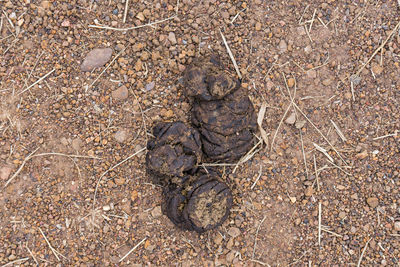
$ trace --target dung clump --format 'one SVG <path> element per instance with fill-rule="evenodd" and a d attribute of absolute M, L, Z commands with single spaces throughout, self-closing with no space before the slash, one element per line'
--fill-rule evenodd
<path fill-rule="evenodd" d="M 182 229 L 194 231 L 201 233 L 219 226 L 224 222 L 229 215 L 233 200 L 231 191 L 225 183 L 220 181 L 215 174 L 206 174 L 199 176 L 194 176 L 187 178 L 185 182 L 180 185 L 175 185 L 166 189 L 164 193 L 165 200 L 163 207 L 163 211 L 172 222 L 177 226 Z"/>
<path fill-rule="evenodd" d="M 209 161 L 219 161 L 232 162 L 240 158 L 249 151 L 253 144 L 254 137 L 253 134 L 257 129 L 256 117 L 253 106 L 244 88 L 240 86 L 240 81 L 227 72 L 217 56 L 212 56 L 201 60 L 197 60 L 188 67 L 184 74 L 184 94 L 193 100 L 192 117 L 192 123 L 200 132 L 203 145 L 203 152 Z"/>
<path fill-rule="evenodd" d="M 201 160 L 202 153 L 201 148 L 201 142 L 199 134 L 197 130 L 187 126 L 182 122 L 163 122 L 156 125 L 153 130 L 154 139 L 149 140 L 147 144 L 148 152 L 146 156 L 146 161 L 147 169 L 151 174 L 157 178 L 159 183 L 164 184 L 168 178 L 175 177 L 182 177 L 186 175 L 195 173 L 197 167 Z"/>
<path fill-rule="evenodd" d="M 163 212 L 178 228 L 202 233 L 220 226 L 228 218 L 233 201 L 232 193 L 228 185 L 220 180 L 218 174 L 214 172 L 205 174 L 197 170 L 202 161 L 234 162 L 246 154 L 254 144 L 254 133 L 257 129 L 257 123 L 254 108 L 247 94 L 246 89 L 242 87 L 240 81 L 226 70 L 218 56 L 211 56 L 203 59 L 198 59 L 188 66 L 183 74 L 184 94 L 191 99 L 192 107 L 191 116 L 192 128 L 181 122 L 165 122 L 156 125 L 153 130 L 154 138 L 148 141 L 147 148 L 146 163 L 148 172 L 164 189 L 164 200 L 162 207 Z"/>
<path fill-rule="evenodd" d="M 257 129 L 257 124 L 256 117 L 252 103 L 245 93 L 244 89 L 241 88 L 228 95 L 223 99 L 219 100 L 205 101 L 194 101 L 192 112 L 192 123 L 199 130 L 203 146 L 203 152 L 208 161 L 216 161 L 233 162 L 237 160 L 247 153 L 253 145 L 254 136 L 253 134 Z"/>
<path fill-rule="evenodd" d="M 240 87 L 240 83 L 238 79 L 229 74 L 225 69 L 217 55 L 213 55 L 204 59 L 197 59 L 190 65 L 186 69 L 183 76 L 184 85 L 185 89 L 184 92 L 187 97 L 194 98 L 200 100 L 207 101 L 221 99 L 230 93 L 236 90 Z"/>

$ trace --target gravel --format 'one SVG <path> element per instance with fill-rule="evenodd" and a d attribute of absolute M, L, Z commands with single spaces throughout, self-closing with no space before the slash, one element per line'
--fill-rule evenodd
<path fill-rule="evenodd" d="M 391 34 L 398 22 L 398 5 L 397 1 L 281 1 L 203 1 L 181 0 L 176 14 L 176 1 L 130 1 L 124 24 L 125 1 L 7 1 L 1 1 L 0 26 L 0 199 L 0 265 L 28 257 L 20 266 L 34 266 L 36 258 L 40 266 L 165 266 L 178 265 L 287 266 L 339 266 L 356 265 L 369 239 L 360 266 L 398 266 L 400 255 L 399 229 L 400 207 L 400 121 L 399 88 L 400 84 L 399 37 Z M 236 74 L 220 36 L 219 29 L 223 32 L 243 77 L 242 84 L 248 91 L 257 113 L 263 102 L 267 104 L 263 125 L 270 142 L 281 122 L 273 147 L 263 148 L 236 169 L 226 166 L 223 179 L 232 186 L 234 201 L 231 215 L 219 229 L 201 235 L 176 229 L 165 215 L 152 217 L 152 211 L 161 204 L 161 188 L 150 183 L 144 167 L 146 151 L 141 151 L 146 145 L 150 129 L 159 121 L 189 121 L 190 106 L 182 91 L 182 72 L 195 58 L 217 53 L 228 67 L 229 74 Z M 87 56 L 96 48 L 107 48 L 108 54 L 100 64 L 82 72 L 81 66 Z M 290 108 L 284 118 L 290 99 L 282 74 L 296 82 L 289 89 L 299 109 Z M 292 112 L 305 123 L 300 129 L 283 122 Z M 124 100 L 116 100 L 112 93 L 124 85 L 130 91 Z M 325 148 L 340 169 L 334 166 L 325 155 L 315 150 L 313 143 Z M 96 24 L 119 28 L 140 27 L 127 31 L 91 28 Z M 66 257 L 58 260 L 38 229 L 43 231 L 52 247 Z M 321 245 L 318 244 L 319 204 L 321 202 Z M 114 134 L 126 129 L 126 138 L 120 143 Z M 113 59 L 111 49 L 121 53 L 107 70 L 103 71 Z M 299 108 L 326 138 L 325 140 L 300 112 Z M 340 137 L 331 120 L 339 127 L 346 139 Z M 240 229 L 235 239 L 227 232 Z M 307 171 L 304 164 L 301 136 L 303 140 Z M 326 139 L 333 145 L 346 162 L 331 148 Z M 133 251 L 119 263 L 121 258 L 139 243 Z M 27 158 L 38 147 L 36 157 Z M 319 175 L 315 175 L 314 156 Z M 12 181 L 4 188 L 5 183 L 12 177 Z"/>

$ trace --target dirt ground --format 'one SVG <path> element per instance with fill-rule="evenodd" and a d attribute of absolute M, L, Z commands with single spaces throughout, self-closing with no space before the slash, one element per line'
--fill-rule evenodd
<path fill-rule="evenodd" d="M 0 265 L 13 266 L 199 266 L 400 266 L 400 69 L 399 2 L 394 0 L 358 0 L 296 1 L 138 0 L 74 0 L 68 1 L 0 0 Z M 200 235 L 177 229 L 161 211 L 161 188 L 152 183 L 145 170 L 145 147 L 152 126 L 159 121 L 189 121 L 190 103 L 182 94 L 182 71 L 194 58 L 213 53 L 219 53 L 232 73 L 237 75 L 221 37 L 220 30 L 226 38 L 257 112 L 263 104 L 267 108 L 262 123 L 268 140 L 253 157 L 237 167 L 221 167 L 223 178 L 233 189 L 234 203 L 230 217 L 220 228 Z M 114 51 L 106 64 L 89 72 L 81 72 L 81 63 L 92 49 L 108 47 Z"/>

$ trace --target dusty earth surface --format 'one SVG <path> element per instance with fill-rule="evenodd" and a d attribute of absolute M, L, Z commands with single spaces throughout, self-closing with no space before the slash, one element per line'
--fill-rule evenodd
<path fill-rule="evenodd" d="M 166 0 L 142 1 L 135 0 L 103 1 L 75 0 L 70 1 L 0 0 L 0 265 L 47 266 L 355 266 L 399 266 L 400 250 L 400 137 L 399 20 L 399 3 L 393 0 L 266 1 Z M 146 143 L 153 125 L 160 121 L 189 121 L 190 105 L 182 93 L 182 73 L 193 58 L 218 52 L 234 76 L 236 74 L 221 37 L 220 30 L 226 38 L 257 112 L 265 106 L 262 124 L 268 144 L 257 143 L 255 155 L 237 167 L 225 166 L 223 179 L 232 187 L 234 199 L 231 215 L 220 228 L 201 234 L 178 230 L 161 211 L 161 188 L 151 183 L 144 169 Z M 111 56 L 99 55 L 96 60 L 107 59 L 104 65 L 86 73 L 80 69 L 87 54 L 95 48 L 111 48 Z M 109 28 L 95 28 L 90 25 L 103 25 Z"/>

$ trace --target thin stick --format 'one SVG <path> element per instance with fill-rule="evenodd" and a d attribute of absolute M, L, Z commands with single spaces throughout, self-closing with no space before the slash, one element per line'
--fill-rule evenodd
<path fill-rule="evenodd" d="M 348 165 L 346 161 L 345 161 L 341 155 L 337 150 L 325 136 L 315 125 L 307 116 L 298 106 L 296 103 L 293 103 L 293 104 L 305 118 L 316 130 L 323 138 L 331 147 L 342 160 L 346 165 Z"/>
<path fill-rule="evenodd" d="M 26 163 L 31 157 L 39 148 L 39 147 L 37 148 L 26 157 L 23 161 L 21 165 L 18 169 L 6 183 L 5 182 L 4 188 L 7 187 L 7 186 L 21 171 Z"/>
<path fill-rule="evenodd" d="M 316 163 L 316 159 L 314 154 L 313 156 L 314 164 L 315 172 L 317 187 L 317 191 L 320 191 L 319 183 L 319 179 Z"/>
<path fill-rule="evenodd" d="M 148 27 L 154 25 L 159 24 L 166 21 L 170 20 L 176 17 L 177 17 L 177 15 L 173 15 L 173 16 L 157 21 L 150 23 L 142 25 L 134 26 L 135 27 L 122 28 L 118 28 L 106 26 L 100 25 L 88 25 L 89 28 L 93 28 L 109 30 L 120 31 L 127 31 L 141 28 Z"/>
<path fill-rule="evenodd" d="M 318 243 L 320 247 L 321 244 L 321 212 L 322 208 L 321 206 L 321 202 L 319 202 L 319 208 L 318 223 Z"/>
<path fill-rule="evenodd" d="M 38 267 L 39 265 L 39 264 L 37 260 L 31 250 L 29 248 L 27 243 L 25 246 L 33 259 L 35 262 Z"/>
<path fill-rule="evenodd" d="M 400 22 L 398 22 L 394 29 L 392 31 L 386 39 L 375 51 L 370 57 L 367 61 L 368 62 L 364 63 L 356 73 L 356 74 L 358 77 L 361 72 L 369 63 L 375 56 L 386 44 L 392 36 L 397 30 L 397 29 L 400 25 Z"/>
<path fill-rule="evenodd" d="M 44 233 L 41 229 L 40 227 L 38 228 L 45 240 L 51 250 L 57 259 L 58 261 L 62 261 L 61 260 L 58 255 L 62 256 L 64 259 L 68 259 L 59 252 L 53 248 L 47 238 Z"/>
<path fill-rule="evenodd" d="M 143 148 L 129 156 L 115 165 L 110 168 L 103 173 L 99 178 L 96 185 L 95 190 L 93 202 L 93 210 L 95 209 L 96 199 L 98 188 L 103 177 L 109 172 L 116 168 L 130 159 L 145 150 L 146 150 L 146 147 Z"/>
<path fill-rule="evenodd" d="M 260 165 L 259 173 L 255 181 L 251 187 L 250 189 L 253 190 L 256 185 L 262 174 L 262 165 Z"/>
<path fill-rule="evenodd" d="M 364 254 L 367 248 L 369 243 L 372 238 L 370 238 L 367 242 L 361 254 L 358 262 L 357 267 L 360 267 Z"/>
<path fill-rule="evenodd" d="M 346 138 L 340 129 L 333 120 L 330 120 L 338 134 L 341 139 L 345 142 L 348 140 Z"/>
<path fill-rule="evenodd" d="M 219 29 L 221 37 L 222 37 L 224 43 L 228 53 L 231 59 L 235 69 L 237 73 L 239 78 L 242 79 L 242 76 L 239 69 L 235 59 L 228 44 L 227 43 L 226 39 L 221 30 L 222 29 Z"/>
<path fill-rule="evenodd" d="M 129 0 L 124 0 L 126 1 L 125 6 L 124 14 L 123 19 L 123 23 L 127 22 L 126 21 L 127 13 L 128 12 Z"/>
<path fill-rule="evenodd" d="M 395 130 L 395 132 L 391 134 L 388 134 L 386 135 L 373 138 L 373 140 L 377 140 L 386 138 L 387 137 L 392 137 L 392 136 L 396 137 L 398 134 L 399 130 Z"/>
<path fill-rule="evenodd" d="M 27 258 L 23 258 L 12 261 L 5 264 L 0 267 L 2 267 L 11 266 L 15 264 L 16 263 L 22 262 L 30 259 L 28 258 L 30 257 L 25 257 Z"/>
<path fill-rule="evenodd" d="M 266 215 L 265 215 L 258 226 L 256 231 L 254 244 L 253 249 L 252 255 L 252 259 L 254 259 L 257 242 L 257 239 L 260 228 L 264 221 L 267 217 Z"/>
<path fill-rule="evenodd" d="M 106 67 L 97 77 L 85 90 L 85 91 L 89 90 L 89 87 L 90 89 L 104 73 L 114 62 L 125 50 L 128 46 L 125 46 L 113 59 Z"/>
<path fill-rule="evenodd" d="M 136 249 L 148 238 L 146 237 L 144 238 L 136 245 L 126 254 L 124 254 L 126 255 L 122 257 L 119 261 L 120 262 L 122 261 Z"/>
<path fill-rule="evenodd" d="M 52 73 L 55 71 L 55 68 L 40 78 L 35 82 L 29 86 L 25 89 L 18 93 L 18 95 L 20 95 L 34 86 L 50 75 Z"/>

